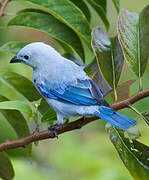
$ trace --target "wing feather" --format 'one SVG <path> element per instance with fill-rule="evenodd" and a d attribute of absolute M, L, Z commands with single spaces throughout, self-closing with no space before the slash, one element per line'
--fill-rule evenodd
<path fill-rule="evenodd" d="M 76 84 L 72 85 L 67 85 L 64 91 L 61 91 L 61 88 L 52 89 L 48 88 L 48 84 L 42 85 L 37 85 L 38 88 L 42 95 L 49 98 L 52 98 L 65 103 L 70 103 L 76 105 L 83 105 L 87 106 L 94 105 L 100 105 L 104 102 L 103 95 L 100 89 L 93 80 L 89 79 L 85 79 L 87 80 L 78 80 Z"/>

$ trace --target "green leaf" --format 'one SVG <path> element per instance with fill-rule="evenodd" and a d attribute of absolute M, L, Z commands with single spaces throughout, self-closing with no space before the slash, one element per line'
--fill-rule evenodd
<path fill-rule="evenodd" d="M 105 96 L 113 90 L 111 88 L 105 80 L 99 68 L 98 69 L 98 65 L 96 59 L 94 59 L 89 65 L 85 67 L 85 71 L 96 83 L 102 91 L 104 96 Z"/>
<path fill-rule="evenodd" d="M 31 3 L 31 4 L 43 9 L 47 11 L 54 16 L 60 21 L 62 22 L 75 31 L 78 35 L 80 37 L 84 40 L 89 47 L 90 47 L 90 43 L 91 39 L 90 34 L 91 33 L 89 25 L 85 17 L 85 16 L 80 9 L 75 6 L 70 0 L 60 0 L 62 1 L 56 0 L 43 0 L 45 1 L 37 0 L 28 0 L 26 1 Z M 40 26 L 40 23 L 39 24 Z"/>
<path fill-rule="evenodd" d="M 137 180 L 148 180 L 149 174 L 149 147 L 135 140 L 130 140 L 129 138 L 125 138 L 124 136 L 124 132 L 119 130 L 118 130 L 112 126 L 108 127 L 107 128 L 108 135 L 110 139 L 115 147 L 121 159 L 126 167 L 129 171 L 133 178 Z"/>
<path fill-rule="evenodd" d="M 120 8 L 120 0 L 113 0 L 113 2 L 118 14 L 119 14 Z"/>
<path fill-rule="evenodd" d="M 99 16 L 102 20 L 107 30 L 109 29 L 109 22 L 107 18 L 106 14 L 103 8 L 93 0 L 87 0 L 88 3 L 95 9 Z"/>
<path fill-rule="evenodd" d="M 9 123 L 14 130 L 17 136 L 17 138 L 21 138 L 30 134 L 28 126 L 26 120 L 25 120 L 23 115 L 19 112 L 15 110 L 3 110 L 1 109 L 0 111 L 4 117 Z M 26 149 L 22 148 L 20 150 L 20 148 L 16 150 L 12 149 L 14 150 L 9 150 L 8 153 L 14 156 L 15 154 L 15 156 L 26 155 L 28 156 L 29 155 L 31 151 L 31 147 L 33 146 L 30 145 L 25 148 Z M 1 142 L 7 140 L 8 136 L 5 136 L 3 139 L 2 136 L 3 132 L 0 132 Z M 0 95 L 0 102 L 7 101 L 9 100 L 3 96 Z M 10 130 L 9 129 L 8 127 L 5 127 L 5 130 L 6 132 Z"/>
<path fill-rule="evenodd" d="M 57 120 L 56 112 L 51 108 L 44 114 L 43 115 L 41 119 L 42 122 L 47 122 L 52 125 L 54 122 L 55 121 Z"/>
<path fill-rule="evenodd" d="M 147 112 L 143 112 L 142 115 L 143 115 L 145 119 L 144 119 L 147 124 L 149 125 L 149 111 L 145 111 Z"/>
<path fill-rule="evenodd" d="M 49 106 L 42 96 L 39 93 L 36 89 L 32 82 L 28 79 L 16 73 L 12 72 L 5 72 L 0 74 L 0 82 L 2 86 L 1 86 L 0 90 L 0 94 L 2 94 L 5 96 L 7 95 L 8 98 L 12 100 L 14 100 L 13 96 L 14 98 L 18 97 L 19 101 L 21 99 L 24 101 L 31 101 L 29 102 L 35 101 L 41 98 L 43 98 L 42 99 L 41 103 L 39 107 L 39 111 L 42 113 L 46 112 L 49 108 Z"/>
<path fill-rule="evenodd" d="M 25 97 L 30 101 L 34 101 L 40 99 L 41 95 L 40 95 L 31 81 L 23 76 L 19 74 L 12 72 L 5 72 L 0 74 L 0 78 L 1 82 L 2 82 L 9 86 L 9 87 L 15 91 L 16 91 L 21 94 L 21 95 Z"/>
<path fill-rule="evenodd" d="M 127 62 L 139 79 L 140 81 L 140 89 L 142 89 L 141 77 L 143 74 L 146 68 L 149 55 L 149 30 L 148 32 L 149 26 L 149 20 L 148 22 L 149 14 L 149 6 L 143 9 L 143 11 L 139 14 L 138 14 L 134 12 L 129 12 L 128 10 L 122 9 L 120 12 L 118 26 L 118 36 L 122 47 L 124 52 L 125 58 Z"/>
<path fill-rule="evenodd" d="M 118 88 L 116 88 L 117 96 L 118 98 L 117 99 L 118 101 L 122 101 L 130 97 L 130 89 L 131 85 L 137 80 L 129 80 L 123 83 L 116 87 Z M 114 93 L 112 93 L 112 97 L 114 97 Z"/>
<path fill-rule="evenodd" d="M 69 0 L 76 5 L 83 13 L 86 17 L 89 22 L 91 18 L 91 16 L 90 11 L 88 7 L 84 1 L 82 0 Z"/>
<path fill-rule="evenodd" d="M 80 56 L 80 57 L 84 59 L 84 50 L 83 48 L 80 40 L 76 34 L 76 33 L 64 24 L 56 19 L 55 17 L 43 11 L 35 9 L 26 9 L 19 12 L 16 17 L 15 17 L 7 24 L 10 26 L 21 26 L 29 28 L 43 32 L 54 38 L 63 46 L 68 49 L 66 50 L 72 52 L 72 47 Z M 33 20 L 36 19 L 36 21 Z"/>
<path fill-rule="evenodd" d="M 7 52 L 8 52 L 15 55 L 16 54 L 21 50 L 19 49 L 23 49 L 22 48 L 29 43 L 26 42 L 12 41 L 9 42 L 5 44 L 0 47 L 0 51 Z"/>
<path fill-rule="evenodd" d="M 32 102 L 32 104 L 37 110 L 39 106 L 40 106 L 42 98 L 41 100 L 41 98 L 37 100 Z"/>
<path fill-rule="evenodd" d="M 104 10 L 106 14 L 107 6 L 107 0 L 99 0 L 101 1 L 97 0 L 94 0 L 94 2 L 95 2 L 101 6 L 102 6 L 102 7 Z"/>
<path fill-rule="evenodd" d="M 0 177 L 4 179 L 5 180 L 12 180 L 14 177 L 14 170 L 11 162 L 6 153 L 2 152 L 0 152 Z"/>
<path fill-rule="evenodd" d="M 29 115 L 30 117 L 32 114 L 32 110 L 30 106 L 26 103 L 22 101 L 3 101 L 5 102 L 0 102 L 0 109 L 4 109 L 15 110 L 19 110 L 17 111 L 23 112 Z"/>
<path fill-rule="evenodd" d="M 121 73 L 124 59 L 122 51 L 118 40 L 117 37 L 109 39 L 105 33 L 99 28 L 95 28 L 92 34 L 92 46 L 94 51 L 100 68 L 104 77 L 112 88 L 114 88 L 114 92 L 118 83 Z"/>
<path fill-rule="evenodd" d="M 142 120 L 144 120 L 149 126 L 149 123 L 147 119 L 146 119 L 144 115 L 142 115 L 142 113 L 137 109 L 133 106 L 131 105 L 129 105 L 129 108 L 133 110 L 137 115 L 139 115 Z"/>
<path fill-rule="evenodd" d="M 149 111 L 144 112 L 142 113 L 148 120 L 149 122 Z"/>
<path fill-rule="evenodd" d="M 141 137 L 141 134 L 139 130 L 135 128 L 132 128 L 125 130 L 124 135 L 125 137 L 131 139 L 135 140 Z"/>
<path fill-rule="evenodd" d="M 64 53 L 63 56 L 68 59 L 72 61 L 83 68 L 84 66 L 85 68 L 85 64 L 74 56 L 74 54 L 70 53 Z"/>

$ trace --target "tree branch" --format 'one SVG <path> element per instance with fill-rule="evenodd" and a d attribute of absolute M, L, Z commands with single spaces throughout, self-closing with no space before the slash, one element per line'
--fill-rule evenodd
<path fill-rule="evenodd" d="M 111 108 L 115 110 L 119 110 L 127 107 L 132 104 L 133 104 L 138 101 L 144 98 L 149 97 L 149 89 L 145 89 L 147 90 L 140 91 L 134 95 L 125 100 L 115 103 L 111 105 Z"/>
<path fill-rule="evenodd" d="M 0 7 L 0 20 L 4 14 L 4 11 L 7 5 L 11 0 L 3 0 Z"/>
<path fill-rule="evenodd" d="M 30 135 L 16 140 L 8 140 L 0 144 L 0 152 L 10 149 L 18 148 L 21 147 L 25 147 L 31 143 L 37 141 L 50 138 L 54 138 L 54 134 L 50 131 L 49 130 L 46 130 L 42 131 L 36 131 Z M 57 133 L 59 134 L 81 128 L 87 124 L 98 119 L 98 117 L 94 117 L 84 118 L 83 117 L 77 120 L 63 125 L 56 128 Z M 125 100 L 112 104 L 110 107 L 115 110 L 119 110 L 125 108 L 126 108 L 130 105 L 146 97 L 149 97 L 149 89 L 145 89 L 147 90 L 141 91 Z"/>

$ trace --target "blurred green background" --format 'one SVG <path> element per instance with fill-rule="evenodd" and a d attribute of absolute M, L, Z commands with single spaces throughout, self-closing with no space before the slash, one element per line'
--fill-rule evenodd
<path fill-rule="evenodd" d="M 51 180 L 49 179 L 60 180 L 74 179 L 81 180 L 132 180 L 132 178 L 120 159 L 115 149 L 109 139 L 105 131 L 105 122 L 101 120 L 91 123 L 80 130 L 78 130 L 60 135 L 58 139 L 41 141 L 38 147 L 34 146 L 32 156 L 27 158 L 11 158 L 15 171 L 15 180 L 24 180 L 28 179 L 45 180 Z M 56 42 L 47 36 L 40 33 L 18 28 L 11 28 L 7 29 L 0 29 L 1 40 L 0 45 L 11 40 L 40 41 L 47 42 L 61 51 L 60 46 L 54 43 Z M 27 66 L 18 64 L 10 65 L 9 62 L 12 56 L 8 54 L 0 53 L 0 65 L 1 71 L 8 70 L 19 73 L 31 79 L 32 79 L 32 70 Z M 122 113 L 138 121 L 138 129 L 141 131 L 142 137 L 140 141 L 148 145 L 149 145 L 148 137 L 149 133 L 147 125 L 135 113 L 127 109 L 122 111 Z M 131 11 L 141 12 L 145 5 L 149 4 L 149 1 L 145 0 L 121 0 L 121 8 L 125 8 Z M 108 15 L 111 26 L 109 33 L 109 35 L 113 35 L 116 33 L 117 21 L 117 15 L 112 3 L 112 0 L 108 0 Z M 26 6 L 14 2 L 10 2 L 6 10 L 6 12 L 10 17 L 4 17 L 2 21 L 7 21 L 17 10 Z M 119 83 L 121 83 L 127 80 L 137 78 L 127 69 L 126 65 Z M 142 111 L 147 111 L 149 97 L 135 104 L 135 107 Z M 148 83 L 149 71 L 149 65 L 143 77 L 143 81 L 144 89 L 149 87 Z M 92 17 L 92 23 L 94 27 L 100 25 L 101 21 L 97 19 L 95 13 L 95 17 Z M 132 94 L 138 91 L 138 81 L 131 86 L 131 94 Z M 107 99 L 110 103 L 110 95 Z"/>

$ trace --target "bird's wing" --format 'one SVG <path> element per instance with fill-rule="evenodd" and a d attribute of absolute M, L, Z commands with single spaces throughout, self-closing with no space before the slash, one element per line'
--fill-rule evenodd
<path fill-rule="evenodd" d="M 94 81 L 90 79 L 82 80 L 77 79 L 77 83 L 69 85 L 70 84 L 65 85 L 65 88 L 62 92 L 63 87 L 55 88 L 53 89 L 49 88 L 47 83 L 43 85 L 39 84 L 37 86 L 42 95 L 49 98 L 52 98 L 65 103 L 70 103 L 76 105 L 83 105 L 87 106 L 92 105 L 98 105 L 102 104 L 103 100 L 103 95 L 101 91 Z"/>

